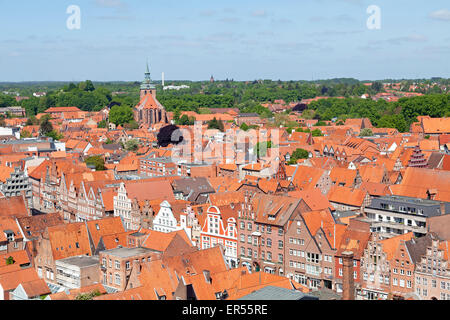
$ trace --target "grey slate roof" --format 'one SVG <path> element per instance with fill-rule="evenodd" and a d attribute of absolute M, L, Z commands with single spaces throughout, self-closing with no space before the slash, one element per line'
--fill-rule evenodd
<path fill-rule="evenodd" d="M 322 289 L 310 292 L 310 295 L 317 297 L 320 300 L 342 300 L 342 295 L 337 293 L 330 289 L 326 288 L 322 288 Z"/>
<path fill-rule="evenodd" d="M 183 193 L 184 197 L 187 197 L 187 200 L 193 202 L 204 201 L 208 200 L 206 195 L 211 193 L 215 193 L 214 189 L 206 178 L 202 177 L 196 178 L 187 178 L 179 179 L 175 180 L 172 184 L 173 189 L 175 194 L 179 192 Z M 200 196 L 205 195 L 205 198 Z"/>
<path fill-rule="evenodd" d="M 409 254 L 414 264 L 416 264 L 420 261 L 422 256 L 425 255 L 427 247 L 431 246 L 433 237 L 435 237 L 430 233 L 429 233 L 425 235 L 425 236 L 407 241 L 405 244 L 407 248 Z"/>
<path fill-rule="evenodd" d="M 254 301 L 269 300 L 318 300 L 318 298 L 313 296 L 307 295 L 299 291 L 283 288 L 271 286 L 267 286 L 241 298 L 237 300 L 250 300 Z"/>

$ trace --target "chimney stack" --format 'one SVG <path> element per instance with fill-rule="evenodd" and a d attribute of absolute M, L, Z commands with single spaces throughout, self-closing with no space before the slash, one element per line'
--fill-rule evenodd
<path fill-rule="evenodd" d="M 353 260 L 354 254 L 350 251 L 346 251 L 342 253 L 343 265 L 343 294 L 342 299 L 345 300 L 355 300 L 355 292 L 353 270 Z"/>
<path fill-rule="evenodd" d="M 440 213 L 441 215 L 445 215 L 446 213 L 446 209 L 445 202 L 440 202 Z"/>

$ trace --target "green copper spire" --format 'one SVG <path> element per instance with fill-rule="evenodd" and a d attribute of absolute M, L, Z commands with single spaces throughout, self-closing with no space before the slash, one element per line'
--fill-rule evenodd
<path fill-rule="evenodd" d="M 142 82 L 141 89 L 142 90 L 154 89 L 155 87 L 151 82 L 151 75 L 149 69 L 148 58 L 147 60 L 145 76 L 145 80 Z"/>

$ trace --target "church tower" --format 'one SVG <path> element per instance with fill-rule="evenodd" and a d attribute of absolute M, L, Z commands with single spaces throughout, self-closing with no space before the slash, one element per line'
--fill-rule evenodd
<path fill-rule="evenodd" d="M 156 88 L 151 80 L 149 68 L 147 62 L 147 68 L 145 74 L 145 79 L 142 83 L 140 89 L 140 103 L 133 108 L 134 117 L 135 121 L 141 125 L 145 125 L 150 127 L 156 124 L 166 124 L 170 122 L 169 115 L 161 104 L 156 97 Z"/>
<path fill-rule="evenodd" d="M 142 83 L 140 89 L 140 97 L 141 99 L 149 93 L 155 98 L 156 98 L 156 88 L 154 84 L 152 84 L 151 79 L 151 77 L 149 69 L 148 63 L 147 61 L 147 66 L 145 74 L 145 79 Z"/>

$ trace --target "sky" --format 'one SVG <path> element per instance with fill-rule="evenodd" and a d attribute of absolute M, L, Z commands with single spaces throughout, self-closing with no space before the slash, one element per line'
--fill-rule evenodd
<path fill-rule="evenodd" d="M 232 79 L 240 81 L 260 79 L 285 80 L 312 80 L 350 77 L 362 80 L 444 77 L 450 78 L 450 4 L 448 0 L 247 0 L 50 0 L 0 0 L 0 82 L 38 81 L 142 81 L 147 58 L 153 79 L 160 80 L 163 71 L 167 80 L 209 80 L 212 74 L 217 80 Z M 80 8 L 80 29 L 68 29 L 67 20 L 75 21 L 68 7 L 74 5 Z M 372 20 L 373 12 L 366 11 L 372 4 L 379 8 L 379 20 Z M 368 28 L 368 21 L 381 21 L 378 29 Z"/>

